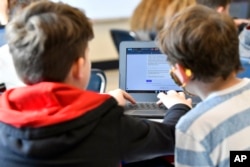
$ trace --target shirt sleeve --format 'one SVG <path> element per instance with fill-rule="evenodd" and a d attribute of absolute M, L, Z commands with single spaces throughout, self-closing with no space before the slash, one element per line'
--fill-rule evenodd
<path fill-rule="evenodd" d="M 130 162 L 147 159 L 167 155 L 174 155 L 175 139 L 175 126 L 179 118 L 187 112 L 190 108 L 185 105 L 179 104 L 172 108 L 166 115 L 164 119 L 163 123 L 155 122 L 144 119 L 132 118 L 134 117 L 123 115 L 121 118 L 121 144 L 123 152 L 122 153 L 122 159 L 126 161 L 126 162 Z"/>
<path fill-rule="evenodd" d="M 164 119 L 163 123 L 166 124 L 170 125 L 175 127 L 175 126 L 180 118 L 188 112 L 191 108 L 188 106 L 184 104 L 177 104 L 175 105 L 168 109 L 168 110 L 164 118 Z"/>

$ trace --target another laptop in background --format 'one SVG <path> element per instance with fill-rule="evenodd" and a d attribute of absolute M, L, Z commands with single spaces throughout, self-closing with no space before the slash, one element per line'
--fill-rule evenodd
<path fill-rule="evenodd" d="M 161 106 L 156 105 L 157 100 L 157 94 L 160 92 L 166 92 L 170 90 L 183 91 L 180 87 L 176 85 L 170 76 L 170 67 L 166 59 L 166 55 L 162 54 L 159 49 L 153 41 L 148 42 L 142 41 L 125 41 L 120 43 L 119 68 L 119 87 L 129 93 L 137 101 L 137 105 L 132 105 L 129 102 L 125 108 L 125 114 L 131 115 L 139 117 L 150 118 L 163 118 L 167 110 L 163 105 Z M 195 104 L 199 99 L 194 101 Z"/>

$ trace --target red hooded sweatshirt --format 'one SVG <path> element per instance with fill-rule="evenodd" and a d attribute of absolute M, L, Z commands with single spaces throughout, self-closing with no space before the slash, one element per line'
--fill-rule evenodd
<path fill-rule="evenodd" d="M 85 91 L 76 88 L 65 84 L 59 83 L 43 82 L 32 86 L 24 87 L 15 89 L 11 89 L 3 93 L 0 98 L 0 121 L 5 123 L 10 124 L 16 127 L 41 127 L 68 121 L 85 114 L 98 106 L 111 97 L 105 94 L 98 94 L 93 92 Z"/>
<path fill-rule="evenodd" d="M 62 83 L 54 83 L 44 82 L 35 85 L 8 90 L 0 96 L 0 167 L 80 167 L 84 166 L 91 167 L 119 167 L 121 161 L 130 162 L 153 158 L 159 156 L 173 154 L 175 137 L 174 138 L 175 125 L 179 118 L 189 110 L 188 106 L 177 105 L 167 112 L 163 123 L 154 122 L 142 119 L 136 119 L 130 116 L 124 114 L 124 108 L 118 105 L 117 101 L 109 95 L 96 93 L 78 89 Z"/>

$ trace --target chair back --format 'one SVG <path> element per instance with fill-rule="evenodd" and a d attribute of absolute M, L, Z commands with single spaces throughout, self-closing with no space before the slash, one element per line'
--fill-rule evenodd
<path fill-rule="evenodd" d="M 250 58 L 245 58 L 241 57 L 240 60 L 242 65 L 244 69 L 244 70 L 238 73 L 238 77 L 242 78 L 246 77 L 250 78 Z"/>
<path fill-rule="evenodd" d="M 88 85 L 87 90 L 90 90 L 101 93 L 104 93 L 106 89 L 107 81 L 106 75 L 104 71 L 100 69 L 94 68 L 92 70 L 91 68 L 91 73 L 90 80 Z"/>
<path fill-rule="evenodd" d="M 117 51 L 119 54 L 119 46 L 122 41 L 135 41 L 136 39 L 136 34 L 133 32 L 128 30 L 116 29 L 111 29 L 110 32 L 111 37 Z"/>
<path fill-rule="evenodd" d="M 0 47 L 7 43 L 5 36 L 5 26 L 1 26 L 0 24 Z"/>
<path fill-rule="evenodd" d="M 155 32 L 150 32 L 149 35 L 151 40 L 154 41 L 156 39 L 157 33 Z"/>
<path fill-rule="evenodd" d="M 5 83 L 0 83 L 0 94 L 1 94 L 6 90 L 6 86 Z"/>

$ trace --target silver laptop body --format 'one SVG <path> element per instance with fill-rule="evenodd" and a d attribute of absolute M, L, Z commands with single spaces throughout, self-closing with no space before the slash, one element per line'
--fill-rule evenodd
<path fill-rule="evenodd" d="M 125 107 L 125 114 L 131 115 L 139 117 L 154 118 L 163 118 L 167 110 L 164 106 L 157 106 L 156 103 L 158 100 L 156 95 L 160 92 L 166 92 L 169 90 L 183 91 L 180 87 L 176 85 L 169 74 L 171 68 L 168 63 L 166 55 L 162 54 L 158 47 L 156 45 L 154 41 L 125 41 L 120 43 L 119 66 L 119 87 L 129 93 L 137 101 L 137 105 L 133 105 L 129 104 Z M 199 98 L 193 99 L 194 105 L 200 101 Z"/>

